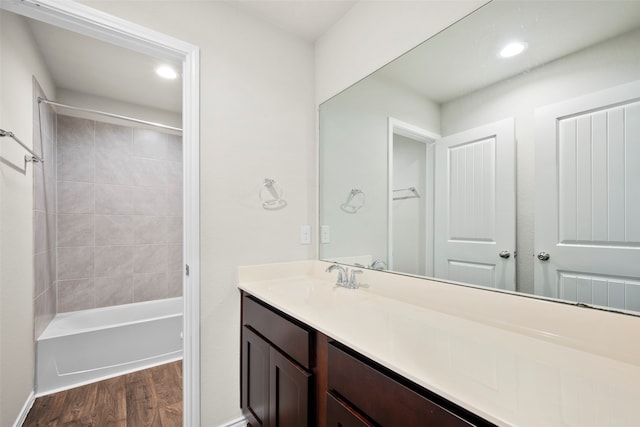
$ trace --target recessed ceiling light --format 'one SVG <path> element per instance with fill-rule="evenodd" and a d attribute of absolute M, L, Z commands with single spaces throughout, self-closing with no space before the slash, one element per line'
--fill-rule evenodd
<path fill-rule="evenodd" d="M 500 52 L 499 51 L 499 56 L 503 58 L 507 58 L 515 56 L 523 52 L 527 47 L 527 43 L 523 42 L 511 42 L 502 48 Z"/>
<path fill-rule="evenodd" d="M 166 79 L 173 79 L 177 78 L 177 74 L 175 70 L 168 66 L 161 66 L 156 69 L 156 73 L 160 76 Z"/>

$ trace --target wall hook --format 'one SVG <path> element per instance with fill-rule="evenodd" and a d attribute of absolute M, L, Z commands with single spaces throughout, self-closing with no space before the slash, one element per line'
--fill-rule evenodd
<path fill-rule="evenodd" d="M 262 203 L 262 207 L 267 210 L 278 210 L 284 208 L 287 204 L 286 200 L 282 199 L 282 195 L 283 193 L 281 185 L 274 180 L 273 179 L 265 178 L 259 192 L 259 198 Z"/>
<path fill-rule="evenodd" d="M 351 214 L 355 214 L 361 208 L 365 205 L 366 197 L 365 193 L 359 189 L 352 189 L 349 194 L 346 202 L 340 205 L 340 209 L 347 213 Z"/>

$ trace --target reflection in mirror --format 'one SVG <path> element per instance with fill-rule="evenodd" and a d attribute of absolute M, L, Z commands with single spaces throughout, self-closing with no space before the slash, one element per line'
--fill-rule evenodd
<path fill-rule="evenodd" d="M 640 1 L 493 1 L 320 106 L 320 223 L 324 232 L 319 246 L 321 259 L 416 275 L 633 312 L 640 312 L 640 196 L 636 183 L 640 182 L 640 25 Z M 366 203 L 354 214 L 347 214 L 339 208 L 354 187 L 367 194 Z M 514 41 L 522 42 L 522 53 L 504 58 L 499 51 Z"/>

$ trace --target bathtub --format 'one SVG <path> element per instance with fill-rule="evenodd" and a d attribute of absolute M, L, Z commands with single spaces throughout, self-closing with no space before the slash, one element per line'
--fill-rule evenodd
<path fill-rule="evenodd" d="M 36 395 L 40 396 L 168 362 L 182 359 L 182 314 L 183 306 L 182 297 L 57 314 L 36 342 Z"/>

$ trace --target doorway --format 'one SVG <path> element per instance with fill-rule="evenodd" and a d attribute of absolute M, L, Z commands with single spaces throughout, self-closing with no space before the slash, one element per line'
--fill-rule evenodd
<path fill-rule="evenodd" d="M 21 15 L 87 36 L 158 58 L 163 58 L 181 63 L 182 84 L 183 172 L 183 258 L 185 265 L 185 273 L 183 277 L 184 312 L 183 331 L 184 364 L 183 371 L 184 383 L 183 390 L 184 410 L 183 425 L 200 425 L 199 360 L 199 294 L 200 290 L 199 245 L 199 81 L 199 51 L 197 47 L 126 21 L 73 2 L 61 4 L 50 0 L 37 1 L 2 2 L 1 7 L 11 12 Z"/>
<path fill-rule="evenodd" d="M 440 136 L 416 126 L 390 117 L 388 121 L 388 234 L 387 251 L 388 269 L 424 276 L 433 276 L 433 218 L 434 196 L 434 143 Z"/>

